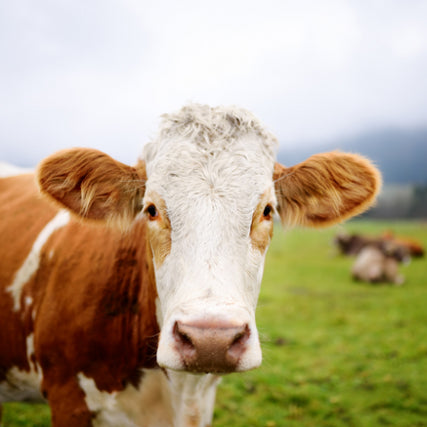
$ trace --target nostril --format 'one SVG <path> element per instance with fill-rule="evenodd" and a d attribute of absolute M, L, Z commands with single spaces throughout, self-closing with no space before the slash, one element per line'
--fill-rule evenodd
<path fill-rule="evenodd" d="M 250 330 L 248 325 L 245 325 L 240 331 L 235 334 L 229 347 L 227 353 L 231 356 L 235 357 L 239 357 L 244 351 L 245 349 L 245 345 L 249 338 L 250 334 Z"/>
<path fill-rule="evenodd" d="M 245 333 L 243 332 L 239 333 L 234 337 L 234 338 L 231 344 L 231 347 L 235 345 L 237 345 L 243 341 L 245 337 Z"/>
<path fill-rule="evenodd" d="M 187 333 L 182 330 L 183 329 L 179 322 L 177 320 L 174 325 L 173 331 L 173 335 L 179 346 L 185 348 L 190 349 L 194 349 L 194 345 L 191 339 Z"/>

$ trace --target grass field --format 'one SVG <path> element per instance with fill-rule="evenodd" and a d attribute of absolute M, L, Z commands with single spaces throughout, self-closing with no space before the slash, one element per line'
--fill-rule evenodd
<path fill-rule="evenodd" d="M 260 368 L 251 372 L 226 376 L 219 387 L 214 422 L 215 427 L 336 426 L 393 426 L 400 427 L 427 426 L 427 259 L 416 260 L 401 269 L 407 280 L 402 287 L 353 283 L 348 272 L 353 259 L 337 256 L 330 242 L 338 228 L 323 230 L 294 230 L 284 234 L 278 227 L 267 257 L 262 291 L 257 312 L 257 321 L 262 341 L 264 360 Z M 49 426 L 49 413 L 47 407 L 18 404 L 6 404 L 4 410 L 4 427 Z M 396 223 L 353 221 L 343 227 L 349 231 L 356 231 L 376 235 L 388 228 L 399 234 L 416 237 L 427 246 L 427 223 Z"/>

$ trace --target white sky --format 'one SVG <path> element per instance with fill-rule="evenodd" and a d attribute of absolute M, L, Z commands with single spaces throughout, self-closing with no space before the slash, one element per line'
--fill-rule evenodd
<path fill-rule="evenodd" d="M 134 163 L 144 143 L 155 134 L 160 114 L 176 110 L 189 101 L 213 104 L 235 104 L 252 110 L 278 137 L 282 144 L 312 144 L 374 128 L 427 126 L 427 0 L 218 0 L 212 1 L 182 0 L 115 0 L 0 0 L 0 159 L 30 166 L 55 150 L 71 146 L 90 146 L 101 149 L 125 162 Z"/>

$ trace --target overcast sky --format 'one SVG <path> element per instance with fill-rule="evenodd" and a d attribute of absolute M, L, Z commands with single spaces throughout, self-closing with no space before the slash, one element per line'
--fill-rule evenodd
<path fill-rule="evenodd" d="M 139 0 L 0 0 L 0 159 L 30 166 L 55 150 L 71 146 L 89 146 L 101 149 L 122 161 L 134 163 L 144 143 L 155 135 L 160 114 L 176 110 L 189 101 L 212 104 L 235 104 L 252 110 L 278 137 L 282 145 L 313 144 L 383 127 L 408 128 L 427 125 L 427 0 L 217 0 L 213 1 L 181 0 L 149 1 Z"/>

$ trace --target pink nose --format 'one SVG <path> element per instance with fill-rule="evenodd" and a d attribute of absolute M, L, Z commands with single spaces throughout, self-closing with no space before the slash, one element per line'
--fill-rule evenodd
<path fill-rule="evenodd" d="M 216 320 L 206 320 L 197 322 L 189 323 L 175 322 L 173 330 L 173 334 L 175 341 L 175 348 L 180 355 L 186 370 L 191 372 L 218 373 L 226 373 L 236 371 L 240 358 L 246 350 L 246 343 L 250 335 L 250 330 L 248 324 L 236 325 Z"/>

